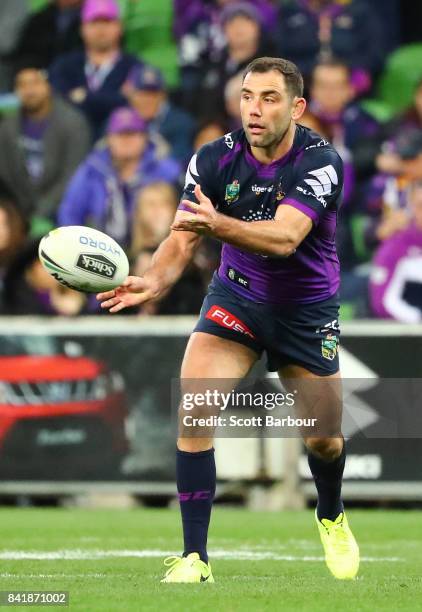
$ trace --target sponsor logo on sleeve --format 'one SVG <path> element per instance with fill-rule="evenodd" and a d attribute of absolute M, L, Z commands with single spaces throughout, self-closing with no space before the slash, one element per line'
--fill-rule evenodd
<path fill-rule="evenodd" d="M 333 190 L 333 185 L 338 186 L 338 176 L 333 166 L 330 164 L 324 167 L 308 172 L 314 178 L 309 178 L 304 181 L 312 190 L 316 197 L 321 197 L 326 196 L 331 194 Z"/>
<path fill-rule="evenodd" d="M 319 148 L 324 146 L 328 146 L 330 144 L 327 140 L 323 139 L 321 140 L 315 144 L 307 146 L 305 149 L 306 150 L 312 149 L 315 148 Z"/>

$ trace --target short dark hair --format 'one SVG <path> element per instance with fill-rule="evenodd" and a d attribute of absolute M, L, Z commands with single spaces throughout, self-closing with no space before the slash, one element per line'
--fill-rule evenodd
<path fill-rule="evenodd" d="M 249 63 L 244 72 L 243 80 L 249 72 L 264 73 L 272 71 L 277 71 L 284 76 L 288 93 L 292 97 L 303 97 L 304 85 L 302 76 L 297 66 L 292 62 L 283 58 L 265 57 L 261 57 L 255 59 Z"/>
<path fill-rule="evenodd" d="M 48 78 L 48 72 L 44 62 L 36 58 L 29 56 L 24 56 L 15 61 L 13 65 L 13 71 L 14 79 L 16 80 L 20 73 L 27 70 L 33 70 L 43 74 L 47 80 Z"/>

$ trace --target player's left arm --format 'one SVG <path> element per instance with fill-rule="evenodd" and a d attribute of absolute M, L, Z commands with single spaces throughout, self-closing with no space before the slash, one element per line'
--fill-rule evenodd
<path fill-rule="evenodd" d="M 332 159 L 319 155 L 318 160 L 314 159 L 315 155 L 309 155 L 305 165 L 300 171 L 300 178 L 278 208 L 274 220 L 247 222 L 229 217 L 216 211 L 210 199 L 203 194 L 199 184 L 194 188 L 198 204 L 184 200 L 183 203 L 193 214 L 174 224 L 171 228 L 177 231 L 191 231 L 201 234 L 206 234 L 244 250 L 264 255 L 283 257 L 287 257 L 294 253 L 297 248 L 325 212 L 327 206 L 331 205 L 333 199 L 337 199 L 342 185 L 342 172 L 341 163 L 336 158 Z M 324 163 L 331 160 L 332 164 Z"/>

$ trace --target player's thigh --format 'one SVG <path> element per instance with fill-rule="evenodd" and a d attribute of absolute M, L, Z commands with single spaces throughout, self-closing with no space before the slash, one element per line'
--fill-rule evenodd
<path fill-rule="evenodd" d="M 247 374 L 259 357 L 256 352 L 243 344 L 214 335 L 201 332 L 194 332 L 191 336 L 186 349 L 181 369 L 181 379 L 188 379 L 241 379 Z"/>
<path fill-rule="evenodd" d="M 308 448 L 324 455 L 331 452 L 335 455 L 342 446 L 341 422 L 342 418 L 342 384 L 340 372 L 325 376 L 320 376 L 299 365 L 289 365 L 282 368 L 277 372 L 284 387 L 295 396 L 295 411 L 297 418 L 304 419 L 306 423 L 314 423 L 299 429 Z"/>
<path fill-rule="evenodd" d="M 182 450 L 187 450 L 191 452 L 211 448 L 215 428 L 211 417 L 218 417 L 222 409 L 221 394 L 230 393 L 241 379 L 245 377 L 260 356 L 250 348 L 237 342 L 202 332 L 194 332 L 191 337 L 187 346 L 181 369 L 181 402 L 179 412 L 179 428 L 178 447 Z M 205 423 L 200 419 L 206 419 Z"/>

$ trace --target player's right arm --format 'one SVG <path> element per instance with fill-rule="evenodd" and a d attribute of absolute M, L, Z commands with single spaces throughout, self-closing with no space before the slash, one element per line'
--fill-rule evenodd
<path fill-rule="evenodd" d="M 201 236 L 194 232 L 184 232 L 172 231 L 169 235 L 160 245 L 154 255 L 151 266 L 142 277 L 129 276 L 122 285 L 114 290 L 98 294 L 97 298 L 101 303 L 102 308 L 109 309 L 111 313 L 118 312 L 126 307 L 138 305 L 150 300 L 158 300 L 176 283 L 191 260 L 201 240 Z M 213 166 L 213 156 L 209 145 L 205 145 L 190 161 L 186 174 L 186 180 L 182 199 L 197 201 L 194 191 L 197 184 L 201 182 L 207 196 L 214 197 L 211 185 L 215 176 L 215 170 Z M 192 216 L 192 212 L 180 205 L 172 225 Z"/>
<path fill-rule="evenodd" d="M 148 301 L 160 299 L 178 280 L 187 266 L 191 261 L 202 237 L 192 232 L 185 233 L 172 231 L 166 239 L 160 244 L 153 257 L 150 268 L 146 271 L 143 277 L 128 276 L 122 285 L 113 290 L 98 294 L 97 298 L 101 303 L 101 308 L 109 309 L 110 313 L 116 313 L 127 307 L 139 305 Z M 177 211 L 175 221 L 180 219 L 188 214 L 184 211 Z"/>

